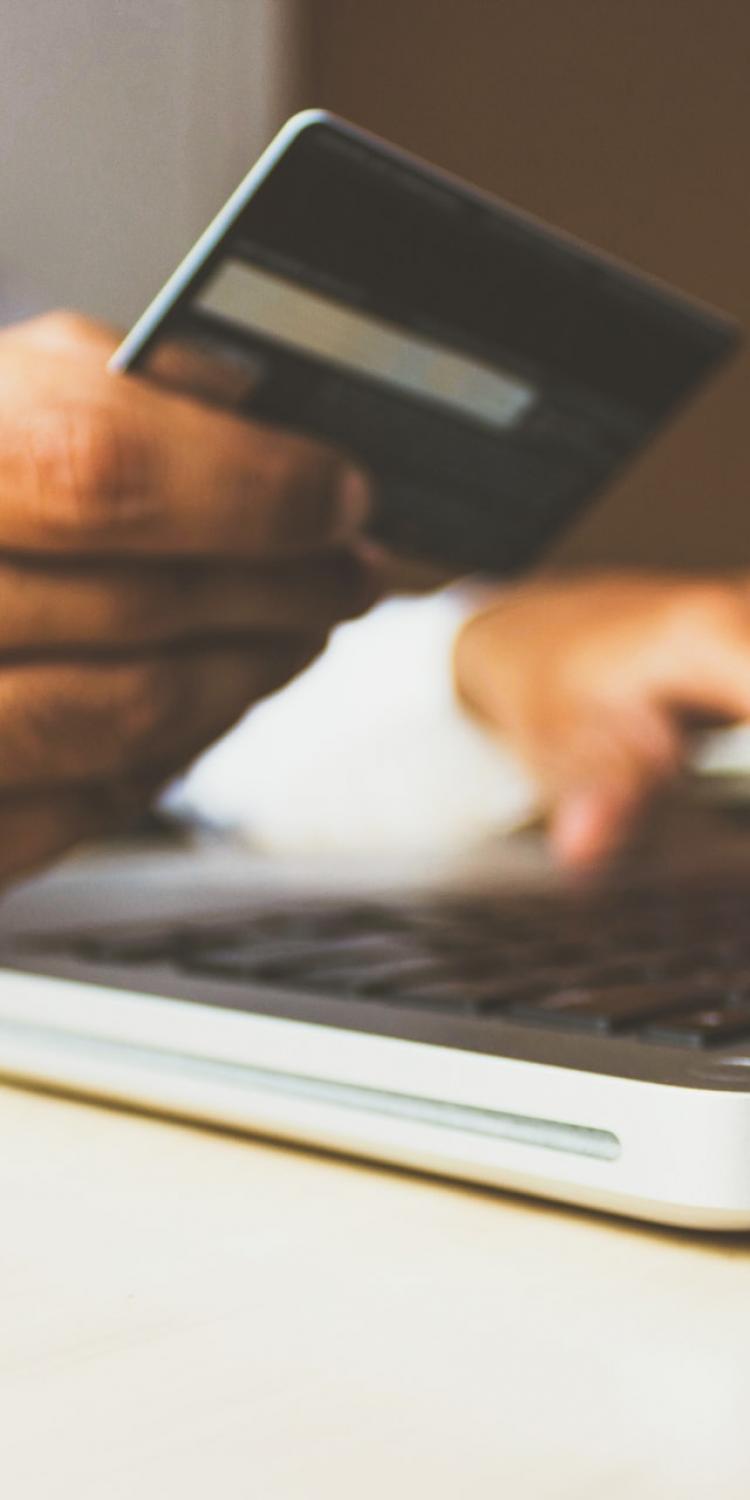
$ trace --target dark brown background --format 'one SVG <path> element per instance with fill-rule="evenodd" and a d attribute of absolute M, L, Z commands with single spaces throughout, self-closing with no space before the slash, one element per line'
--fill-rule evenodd
<path fill-rule="evenodd" d="M 750 329 L 750 220 L 747 165 L 750 136 L 750 0 L 390 0 L 309 0 L 305 12 L 304 101 L 333 109 L 735 315 Z M 744 352 L 615 488 L 560 549 L 564 561 L 646 561 L 665 564 L 750 566 L 750 354 Z"/>

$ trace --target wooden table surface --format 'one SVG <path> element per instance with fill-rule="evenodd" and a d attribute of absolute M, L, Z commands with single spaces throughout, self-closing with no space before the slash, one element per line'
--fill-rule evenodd
<path fill-rule="evenodd" d="M 0 1091 L 0 1483 L 9 1500 L 206 1500 L 382 1500 L 590 1500 L 741 1500 L 750 1493 L 750 1238 L 722 1240 L 646 1228 L 9 1087 Z"/>

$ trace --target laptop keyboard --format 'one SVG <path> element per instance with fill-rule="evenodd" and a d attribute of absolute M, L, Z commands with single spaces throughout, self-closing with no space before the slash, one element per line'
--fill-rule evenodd
<path fill-rule="evenodd" d="M 333 997 L 446 1013 L 505 1019 L 517 1024 L 697 1048 L 711 1048 L 750 1038 L 750 896 L 732 888 L 648 890 L 584 897 L 436 900 L 432 904 L 303 903 L 253 912 L 219 927 L 79 936 L 65 940 L 66 955 L 94 970 L 162 965 L 190 976 L 245 988 L 280 987 L 302 995 Z"/>

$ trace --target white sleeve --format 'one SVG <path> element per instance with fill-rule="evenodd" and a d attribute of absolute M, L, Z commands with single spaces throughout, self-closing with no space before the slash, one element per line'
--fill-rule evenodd
<path fill-rule="evenodd" d="M 483 594 L 461 584 L 428 597 L 389 599 L 361 620 L 338 627 L 324 656 L 287 688 L 250 712 L 244 721 L 195 765 L 185 780 L 170 795 L 169 804 L 245 830 L 260 845 L 275 851 L 441 849 L 471 846 L 518 824 L 532 811 L 535 799 L 531 783 L 507 750 L 460 707 L 453 687 L 452 656 L 457 632 L 464 619 L 478 608 Z"/>

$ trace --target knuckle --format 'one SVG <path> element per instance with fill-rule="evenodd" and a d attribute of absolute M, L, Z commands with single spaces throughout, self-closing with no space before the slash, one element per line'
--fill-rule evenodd
<path fill-rule="evenodd" d="M 0 717 L 5 727 L 5 738 L 0 750 L 0 774 L 3 780 L 19 783 L 77 781 L 122 774 L 159 759 L 160 754 L 174 742 L 179 744 L 189 728 L 188 682 L 185 673 L 162 661 L 115 666 L 59 669 L 42 667 L 25 672 L 0 674 Z"/>
<path fill-rule="evenodd" d="M 107 768 L 109 755 L 107 715 L 103 715 L 101 698 L 88 679 L 73 672 L 41 668 L 27 672 L 4 674 L 0 680 L 0 714 L 5 730 L 3 772 L 20 781 L 77 779 L 85 772 Z"/>
<path fill-rule="evenodd" d="M 113 718 L 117 726 L 116 738 L 121 746 L 123 762 L 156 760 L 189 725 L 191 714 L 189 679 L 181 664 L 159 659 L 127 666 L 117 672 Z"/>
<path fill-rule="evenodd" d="M 145 483 L 145 449 L 135 428 L 126 432 L 123 424 L 106 405 L 68 403 L 54 406 L 38 412 L 29 432 L 29 454 L 41 519 L 45 527 L 55 532 L 68 532 L 95 539 L 115 528 L 130 512 L 132 499 L 142 493 Z"/>
<path fill-rule="evenodd" d="M 304 550 L 306 546 L 326 543 L 335 530 L 337 517 L 336 479 L 338 472 L 338 460 L 324 449 L 313 443 L 301 438 L 283 438 L 271 443 L 269 451 L 269 502 L 265 532 L 266 544 L 275 551 Z"/>
<path fill-rule="evenodd" d="M 193 599 L 195 591 L 191 587 L 188 578 L 174 570 L 159 568 L 151 580 L 118 579 L 104 589 L 99 622 L 103 638 L 134 645 L 159 644 L 178 632 L 180 621 L 188 618 L 188 601 Z"/>
<path fill-rule="evenodd" d="M 56 309 L 33 319 L 27 326 L 34 335 L 51 347 L 60 349 L 77 348 L 83 343 L 88 343 L 96 336 L 97 326 L 93 321 L 81 313 L 66 309 Z"/>
<path fill-rule="evenodd" d="M 331 620 L 354 618 L 366 612 L 378 599 L 378 581 L 374 569 L 354 553 L 342 553 L 335 561 L 323 586 L 318 591 L 320 603 L 320 612 L 323 618 Z"/>

